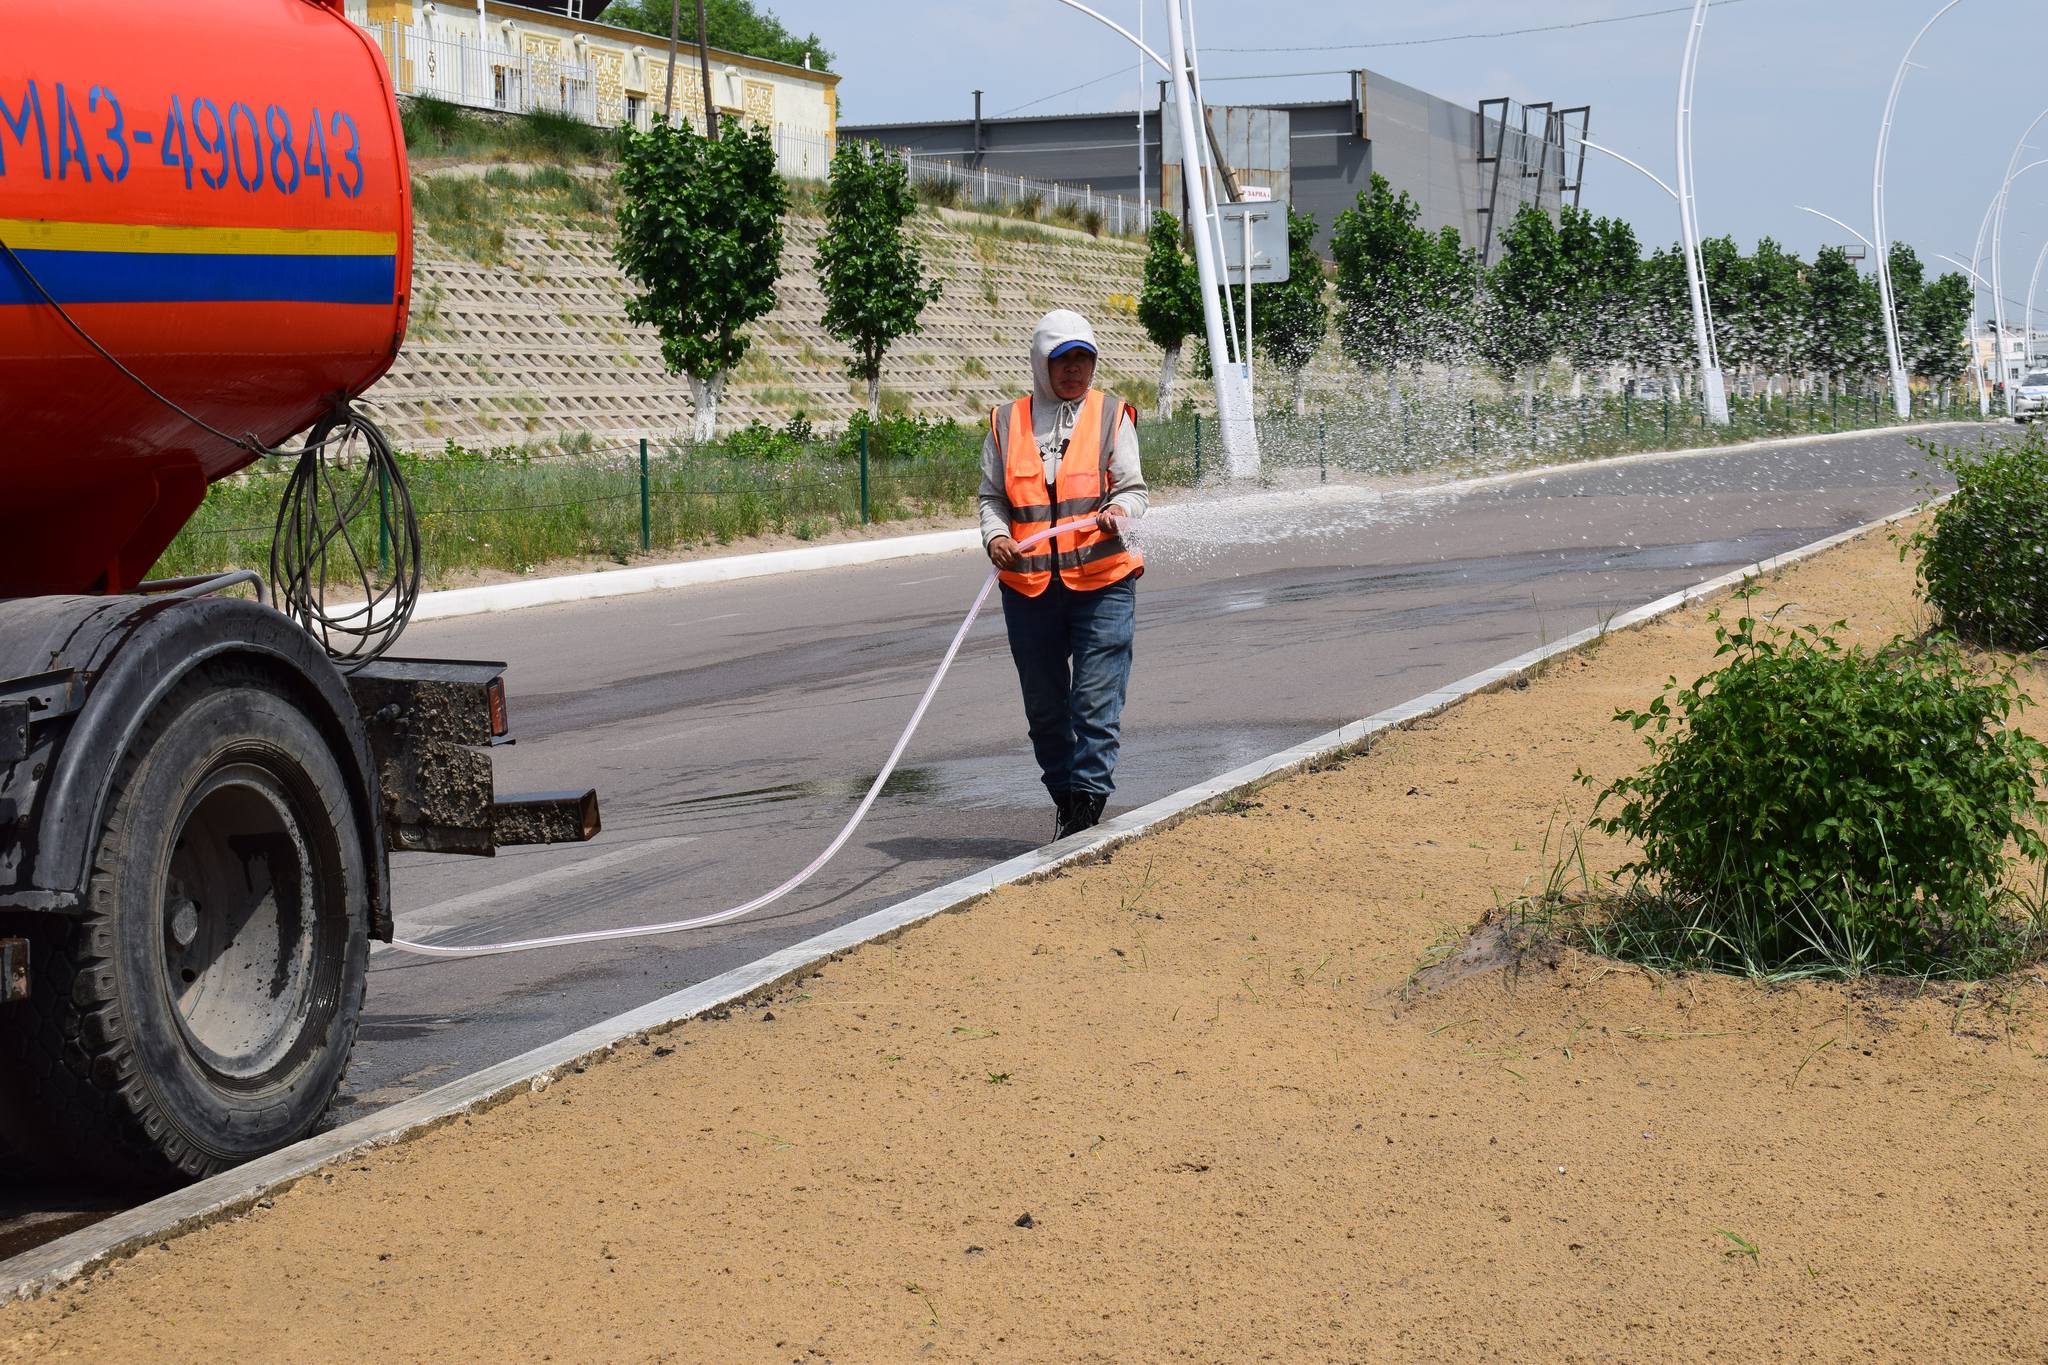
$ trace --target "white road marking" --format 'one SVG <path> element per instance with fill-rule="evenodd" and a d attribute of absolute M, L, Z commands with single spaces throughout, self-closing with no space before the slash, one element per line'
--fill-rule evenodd
<path fill-rule="evenodd" d="M 450 927 L 450 917 L 475 908 L 499 905 L 509 898 L 524 895 L 564 882 L 579 881 L 621 865 L 694 841 L 696 836 L 662 836 L 573 863 L 560 865 L 505 883 L 443 900 L 396 919 L 397 936 L 410 938 Z M 386 945 L 373 942 L 372 951 L 383 949 Z"/>
<path fill-rule="evenodd" d="M 900 581 L 897 586 L 915 586 L 949 580 L 956 576 L 948 574 L 914 580 Z"/>
<path fill-rule="evenodd" d="M 683 626 L 701 624 L 739 617 L 744 614 L 739 612 L 731 612 L 678 623 Z"/>

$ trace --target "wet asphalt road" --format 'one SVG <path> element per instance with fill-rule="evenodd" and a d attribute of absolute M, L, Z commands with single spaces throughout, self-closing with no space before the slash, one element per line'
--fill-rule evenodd
<path fill-rule="evenodd" d="M 1660 595 L 1912 505 L 1930 491 L 1922 458 L 1902 437 L 1878 435 L 1856 440 L 1555 474 L 1455 497 L 1412 497 L 1295 512 L 1232 528 L 1220 506 L 1188 519 L 1201 530 L 1150 536 L 1115 812 L 1411 697 Z M 496 751 L 500 792 L 596 785 L 606 829 L 590 846 L 510 850 L 490 861 L 400 856 L 395 877 L 401 932 L 438 941 L 480 942 L 679 918 L 733 905 L 782 880 L 829 840 L 875 772 L 987 570 L 978 555 L 966 553 L 414 626 L 405 653 L 506 660 L 517 746 Z M 662 939 L 453 962 L 378 954 L 355 1062 L 333 1121 L 341 1123 L 1045 842 L 1052 821 L 1031 760 L 998 609 L 979 622 L 892 785 L 839 859 L 793 897 L 743 922 Z"/>

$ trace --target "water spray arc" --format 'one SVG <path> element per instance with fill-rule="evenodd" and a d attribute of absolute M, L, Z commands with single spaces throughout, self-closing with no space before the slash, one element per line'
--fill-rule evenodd
<path fill-rule="evenodd" d="M 1257 478 L 1260 460 L 1255 422 L 1243 365 L 1229 363 L 1236 351 L 1219 302 L 1222 292 L 1220 221 L 1213 209 L 1203 171 L 1208 162 L 1205 142 L 1199 139 L 1194 107 L 1191 24 L 1184 20 L 1183 5 L 1191 6 L 1192 0 L 1167 0 L 1169 62 L 1151 49 L 1128 29 L 1078 0 L 1057 0 L 1061 4 L 1089 17 L 1123 37 L 1172 77 L 1177 121 L 1183 153 L 1183 179 L 1190 206 L 1190 224 L 1203 303 L 1206 341 L 1211 355 L 1219 419 L 1230 475 L 1234 478 Z"/>
<path fill-rule="evenodd" d="M 1725 385 L 1713 329 L 1697 219 L 1693 169 L 1693 97 L 1706 12 L 1712 0 L 1696 0 L 1681 67 L 1675 132 L 1678 206 L 1702 381 L 1702 397 L 1708 419 L 1718 426 L 1727 426 L 1730 420 Z"/>
<path fill-rule="evenodd" d="M 1902 419 L 1910 416 L 1910 393 L 1899 335 L 1897 313 L 1889 260 L 1890 243 L 1885 213 L 1885 179 L 1891 134 L 1898 101 L 1917 46 L 1937 21 L 1962 1 L 1949 0 L 1925 23 L 1908 46 L 1894 76 L 1881 121 L 1873 167 L 1873 244 L 1896 415 Z"/>

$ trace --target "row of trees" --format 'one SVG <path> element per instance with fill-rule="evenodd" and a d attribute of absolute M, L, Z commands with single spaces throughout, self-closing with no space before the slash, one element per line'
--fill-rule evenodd
<path fill-rule="evenodd" d="M 1401 404 L 1403 381 L 1427 362 L 1458 370 L 1484 363 L 1533 394 L 1540 378 L 1559 360 L 1572 372 L 1575 393 L 1586 379 L 1667 375 L 1682 386 L 1695 363 L 1696 347 L 1683 252 L 1675 245 L 1645 254 L 1628 223 L 1566 206 L 1556 216 L 1526 205 L 1503 232 L 1498 261 L 1485 270 L 1454 227 L 1428 234 L 1413 199 L 1376 174 L 1355 205 L 1339 214 L 1331 233 L 1334 290 L 1312 248 L 1314 219 L 1290 212 L 1291 280 L 1254 288 L 1255 348 L 1292 376 L 1297 411 L 1302 405 L 1304 370 L 1333 322 L 1345 355 L 1367 373 L 1387 376 L 1390 403 Z M 1779 384 L 1816 385 L 1822 392 L 1887 369 L 1878 286 L 1840 248 L 1826 248 L 1808 263 L 1765 237 L 1748 256 L 1724 236 L 1703 243 L 1703 264 L 1723 367 L 1775 393 Z M 1951 273 L 1930 281 L 1911 247 L 1897 242 L 1890 257 L 1906 366 L 1930 382 L 1944 387 L 1969 364 L 1965 333 L 1974 299 L 1965 277 Z M 1181 347 L 1201 326 L 1199 282 L 1182 246 L 1180 225 L 1163 213 L 1153 220 L 1139 319 L 1165 354 L 1160 403 L 1168 407 Z"/>
<path fill-rule="evenodd" d="M 726 379 L 750 349 L 749 327 L 776 305 L 788 198 L 768 133 L 737 120 L 724 120 L 715 139 L 660 120 L 647 132 L 626 131 L 617 180 L 621 193 L 615 258 L 639 290 L 627 303 L 628 316 L 655 329 L 668 370 L 687 376 L 694 400 L 693 441 L 712 439 Z M 917 205 L 903 164 L 869 142 L 844 143 L 836 154 L 823 205 L 826 227 L 817 252 L 816 272 L 828 305 L 823 320 L 829 333 L 849 348 L 848 373 L 867 385 L 867 417 L 878 419 L 882 361 L 894 343 L 919 331 L 922 311 L 942 290 L 926 273 L 921 252 L 905 228 Z"/>

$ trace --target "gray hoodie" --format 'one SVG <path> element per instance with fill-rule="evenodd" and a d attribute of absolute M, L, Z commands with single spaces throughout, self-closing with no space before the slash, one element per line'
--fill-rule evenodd
<path fill-rule="evenodd" d="M 1049 488 L 1057 480 L 1062 444 L 1071 433 L 1081 401 L 1062 402 L 1052 390 L 1049 375 L 1050 352 L 1069 340 L 1081 340 L 1095 346 L 1091 325 L 1078 312 L 1055 309 L 1038 322 L 1030 348 L 1033 379 L 1032 413 L 1034 433 L 1042 456 Z M 1120 423 L 1110 466 L 1113 495 L 1108 501 L 1134 520 L 1143 516 L 1148 506 L 1147 488 L 1140 465 L 1138 443 L 1133 423 L 1127 419 Z M 984 437 L 979 498 L 979 514 L 984 548 L 997 537 L 1010 534 L 1011 506 L 1006 495 L 1006 473 L 992 433 Z"/>

